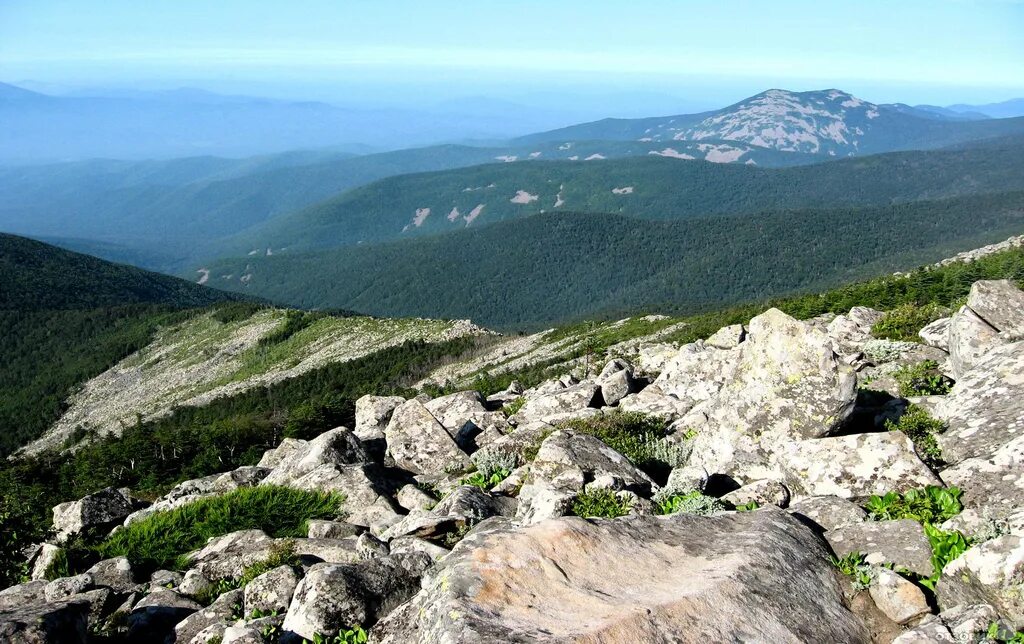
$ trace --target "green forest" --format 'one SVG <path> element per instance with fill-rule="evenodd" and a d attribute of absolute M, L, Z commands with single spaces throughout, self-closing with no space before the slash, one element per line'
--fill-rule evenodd
<path fill-rule="evenodd" d="M 590 317 L 645 312 L 687 315 L 736 303 L 822 288 L 938 260 L 951 253 L 1000 240 L 1019 231 L 1024 220 L 1024 193 L 1016 192 L 864 208 L 840 208 L 673 221 L 648 222 L 622 216 L 568 213 L 540 215 L 457 233 L 335 251 L 224 262 L 215 267 L 216 273 L 251 273 L 246 291 L 303 308 L 338 307 L 384 316 L 468 317 L 479 323 L 503 329 L 529 329 Z"/>

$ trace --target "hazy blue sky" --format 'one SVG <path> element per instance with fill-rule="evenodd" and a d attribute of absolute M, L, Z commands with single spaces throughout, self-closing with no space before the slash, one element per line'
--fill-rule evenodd
<path fill-rule="evenodd" d="M 776 85 L 799 90 L 836 85 L 874 101 L 938 102 L 989 101 L 1024 95 L 1024 2 L 1011 0 L 866 0 L 850 1 L 720 0 L 701 2 L 657 0 L 610 1 L 592 0 L 325 0 L 274 2 L 265 0 L 0 0 L 0 81 L 30 80 L 59 85 L 195 85 L 212 89 L 269 93 L 298 92 L 314 97 L 332 96 L 331 87 L 360 87 L 383 98 L 409 98 L 424 88 L 429 99 L 474 94 L 509 97 L 558 93 L 575 86 L 610 92 L 642 91 L 714 103 Z"/>

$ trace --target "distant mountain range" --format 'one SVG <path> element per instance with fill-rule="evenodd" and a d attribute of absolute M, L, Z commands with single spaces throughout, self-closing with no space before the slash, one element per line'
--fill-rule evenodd
<path fill-rule="evenodd" d="M 734 142 L 784 151 L 833 156 L 847 156 L 913 149 L 931 149 L 967 141 L 1019 132 L 1024 124 L 1015 120 L 971 120 L 929 109 L 919 109 L 904 105 L 875 105 L 836 89 L 806 92 L 794 92 L 772 89 L 720 110 L 696 114 L 637 119 L 608 119 L 521 137 L 517 142 L 530 143 L 592 139 L 652 141 L 663 142 Z"/>

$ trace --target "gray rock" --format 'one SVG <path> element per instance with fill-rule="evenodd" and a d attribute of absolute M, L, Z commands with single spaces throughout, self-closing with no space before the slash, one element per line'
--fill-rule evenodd
<path fill-rule="evenodd" d="M 952 633 L 957 642 L 979 642 L 987 639 L 987 632 L 991 624 L 1000 622 L 999 616 L 995 608 L 988 604 L 960 605 L 943 611 L 938 616 Z"/>
<path fill-rule="evenodd" d="M 952 316 L 949 327 L 949 345 L 950 361 L 954 379 L 959 380 L 962 375 L 969 370 L 990 350 L 1005 343 L 998 331 L 979 316 L 969 306 L 965 306 Z"/>
<path fill-rule="evenodd" d="M 355 624 L 371 625 L 417 592 L 421 574 L 433 563 L 429 557 L 421 553 L 392 556 L 349 565 L 319 564 L 310 568 L 296 590 L 285 618 L 283 628 L 310 640 L 315 633 L 329 635 Z"/>
<path fill-rule="evenodd" d="M 866 307 L 853 307 L 848 314 L 838 316 L 828 323 L 827 332 L 834 345 L 836 352 L 842 354 L 859 353 L 864 344 L 872 339 L 871 328 L 885 316 L 882 312 Z"/>
<path fill-rule="evenodd" d="M 202 608 L 199 604 L 170 589 L 158 589 L 145 596 L 132 610 L 128 617 L 128 630 L 130 641 L 160 641 L 173 634 L 175 625 Z"/>
<path fill-rule="evenodd" d="M 51 566 L 58 561 L 62 549 L 52 544 L 42 543 L 37 546 L 28 558 L 28 562 L 30 570 L 30 579 L 35 580 L 45 579 L 47 573 Z"/>
<path fill-rule="evenodd" d="M 650 385 L 636 394 L 627 395 L 619 401 L 619 409 L 626 412 L 637 412 L 659 417 L 670 423 L 682 417 L 692 409 L 693 403 L 690 399 L 682 400 L 674 396 L 665 394 L 659 385 Z"/>
<path fill-rule="evenodd" d="M 986 457 L 969 458 L 941 472 L 942 479 L 949 485 L 959 487 L 963 492 L 962 502 L 992 518 L 1003 518 L 1024 507 L 1024 434 L 1021 434 Z"/>
<path fill-rule="evenodd" d="M 290 438 L 284 438 L 278 447 L 268 450 L 264 453 L 258 465 L 260 467 L 273 469 L 277 467 L 288 457 L 293 453 L 307 445 L 307 441 Z"/>
<path fill-rule="evenodd" d="M 564 514 L 573 498 L 586 489 L 599 488 L 630 491 L 648 498 L 658 487 L 647 474 L 638 469 L 625 457 L 594 437 L 562 430 L 554 433 L 544 440 L 532 465 L 529 479 L 520 492 L 517 516 L 526 523 L 532 523 Z"/>
<path fill-rule="evenodd" d="M 916 585 L 894 572 L 886 568 L 875 568 L 874 573 L 874 578 L 869 588 L 869 592 L 877 607 L 890 619 L 899 624 L 906 624 L 931 612 L 930 607 L 924 594 Z"/>
<path fill-rule="evenodd" d="M 235 607 L 243 604 L 244 591 L 240 589 L 235 589 L 220 595 L 209 607 L 196 611 L 179 622 L 174 626 L 175 642 L 191 642 L 210 627 L 219 625 L 222 630 L 212 629 L 210 638 L 197 641 L 206 642 L 215 635 L 220 635 L 223 628 L 228 625 L 235 611 Z"/>
<path fill-rule="evenodd" d="M 59 578 L 49 582 L 44 591 L 46 601 L 53 603 L 65 599 L 70 596 L 84 592 L 90 589 L 94 586 L 92 574 L 84 573 L 75 576 Z"/>
<path fill-rule="evenodd" d="M 76 501 L 61 504 L 53 507 L 53 525 L 58 540 L 63 541 L 86 530 L 105 531 L 119 524 L 139 507 L 139 501 L 130 497 L 125 490 L 107 488 Z"/>
<path fill-rule="evenodd" d="M 623 398 L 637 390 L 639 386 L 633 377 L 632 370 L 625 369 L 614 373 L 606 377 L 602 377 L 598 381 L 600 388 L 602 399 L 606 405 L 611 406 L 618 404 Z"/>
<path fill-rule="evenodd" d="M 961 604 L 990 604 L 1004 617 L 1016 624 L 1024 623 L 1024 595 L 1021 591 L 1024 580 L 1024 536 L 1006 535 L 971 547 L 959 557 L 945 566 L 936 588 L 936 597 L 940 608 L 945 610 Z"/>
<path fill-rule="evenodd" d="M 180 572 L 165 570 L 157 570 L 152 573 L 150 579 L 150 585 L 154 587 L 168 587 L 173 588 L 179 586 L 183 580 L 183 576 Z"/>
<path fill-rule="evenodd" d="M 955 640 L 949 630 L 939 619 L 933 616 L 924 620 L 919 624 L 913 628 L 908 630 L 894 639 L 891 644 L 955 644 Z"/>
<path fill-rule="evenodd" d="M 457 445 L 452 437 L 425 407 L 416 400 L 410 400 L 397 407 L 385 431 L 385 435 L 389 454 L 394 460 L 397 466 L 417 474 L 441 474 L 453 471 L 464 471 L 470 464 L 469 458 Z"/>
<path fill-rule="evenodd" d="M 734 324 L 722 328 L 706 339 L 705 343 L 709 346 L 720 349 L 731 349 L 735 348 L 745 340 L 746 334 L 744 327 L 740 324 Z"/>
<path fill-rule="evenodd" d="M 356 400 L 355 407 L 355 427 L 354 432 L 357 437 L 364 441 L 383 438 L 385 429 L 395 409 L 406 401 L 403 397 L 395 396 L 379 396 L 367 395 Z"/>
<path fill-rule="evenodd" d="M 703 467 L 697 466 L 683 466 L 673 468 L 663 489 L 663 494 L 681 494 L 696 490 L 703 493 L 705 490 L 709 480 L 709 474 Z"/>
<path fill-rule="evenodd" d="M 1024 339 L 1024 293 L 1010 280 L 975 281 L 970 291 L 967 304 L 972 310 L 1000 333 L 1004 340 L 1013 341 Z"/>
<path fill-rule="evenodd" d="M 324 562 L 331 563 L 347 563 L 359 561 L 365 558 L 357 546 L 358 537 L 346 537 L 338 539 L 296 539 L 292 540 L 294 551 L 303 561 L 307 565 Z"/>
<path fill-rule="evenodd" d="M 858 505 L 848 500 L 834 496 L 816 496 L 802 498 L 791 505 L 789 509 L 791 513 L 812 523 L 824 531 L 833 530 L 845 526 L 862 522 L 867 519 L 867 513 Z"/>
<path fill-rule="evenodd" d="M 657 392 L 670 396 L 682 401 L 688 412 L 695 404 L 714 398 L 725 384 L 735 378 L 740 355 L 738 351 L 724 350 L 711 347 L 702 342 L 683 345 L 663 367 L 660 374 L 653 384 Z"/>
<path fill-rule="evenodd" d="M 912 442 L 901 431 L 886 432 L 787 442 L 777 446 L 772 460 L 788 487 L 796 493 L 811 496 L 837 496 L 843 498 L 867 497 L 874 494 L 884 494 L 890 491 L 903 491 L 928 485 L 943 484 L 917 456 Z"/>
<path fill-rule="evenodd" d="M 743 486 L 721 497 L 721 500 L 735 506 L 744 505 L 755 501 L 759 506 L 774 505 L 784 509 L 788 506 L 790 498 L 789 490 L 780 482 L 773 480 L 760 480 Z"/>
<path fill-rule="evenodd" d="M 438 537 L 457 528 L 494 516 L 515 516 L 517 504 L 515 498 L 493 495 L 474 486 L 462 485 L 455 488 L 430 511 L 412 513 L 381 534 L 382 539 L 388 540 L 404 536 L 412 536 L 424 538 Z"/>
<path fill-rule="evenodd" d="M 299 582 L 299 576 L 291 566 L 280 566 L 254 578 L 244 589 L 244 599 L 245 615 L 252 615 L 255 611 L 268 612 L 278 611 L 283 613 L 290 605 L 292 597 Z"/>
<path fill-rule="evenodd" d="M 108 588 L 97 588 L 91 590 L 70 596 L 65 600 L 69 603 L 85 603 L 89 608 L 87 619 L 87 623 L 90 628 L 95 629 L 101 626 L 108 615 L 112 612 L 112 608 L 115 604 L 115 594 Z"/>
<path fill-rule="evenodd" d="M 217 622 L 206 627 L 196 634 L 189 640 L 179 639 L 176 641 L 187 642 L 190 644 L 223 644 L 223 637 L 229 625 L 225 623 Z"/>
<path fill-rule="evenodd" d="M 949 333 L 951 318 L 947 317 L 933 321 L 920 330 L 918 335 L 926 345 L 940 349 L 947 352 L 949 351 Z"/>
<path fill-rule="evenodd" d="M 420 510 L 425 511 L 436 505 L 436 501 L 433 496 L 429 495 L 414 484 L 408 484 L 399 490 L 396 496 L 397 503 L 403 508 L 408 511 Z"/>
<path fill-rule="evenodd" d="M 356 539 L 356 551 L 363 560 L 388 556 L 390 553 L 388 543 L 369 533 L 360 534 Z"/>
<path fill-rule="evenodd" d="M 1024 341 L 1000 346 L 987 354 L 973 368 L 963 372 L 950 393 L 934 410 L 934 415 L 948 424 L 948 430 L 937 437 L 944 458 L 947 462 L 955 464 L 969 458 L 987 457 L 1016 437 L 1024 436 L 1024 379 L 1018 375 L 1024 372 Z"/>
<path fill-rule="evenodd" d="M 209 591 L 213 585 L 212 580 L 208 579 L 202 572 L 197 569 L 191 569 L 186 571 L 181 582 L 175 589 L 182 594 L 192 597 L 197 597 Z"/>
<path fill-rule="evenodd" d="M 739 356 L 732 373 L 714 396 L 701 403 L 678 423 L 696 432 L 689 464 L 703 466 L 710 472 L 729 475 L 741 483 L 777 476 L 768 460 L 778 444 L 788 440 L 821 438 L 838 430 L 852 410 L 856 397 L 856 374 L 839 360 L 827 335 L 809 323 L 798 321 L 776 309 L 771 309 L 749 321 L 749 338 L 734 351 Z"/>
<path fill-rule="evenodd" d="M 339 539 L 356 536 L 365 531 L 365 528 L 345 522 L 315 519 L 308 521 L 308 531 L 307 536 L 311 539 Z"/>
<path fill-rule="evenodd" d="M 931 546 L 920 524 L 909 519 L 886 521 L 865 521 L 830 530 L 823 535 L 838 556 L 842 557 L 852 553 L 863 553 L 868 564 L 892 563 L 926 577 L 933 573 L 933 567 L 931 563 Z"/>
<path fill-rule="evenodd" d="M 340 466 L 366 463 L 372 460 L 357 437 L 346 428 L 340 427 L 324 433 L 298 448 L 282 460 L 280 464 L 261 482 L 265 485 L 287 485 L 326 465 Z"/>
<path fill-rule="evenodd" d="M 0 613 L 0 642 L 7 644 L 85 644 L 89 641 L 87 629 L 88 602 L 61 602 L 29 606 Z"/>
<path fill-rule="evenodd" d="M 723 641 L 799 642 L 869 642 L 869 635 L 857 618 L 845 608 L 839 585 L 824 548 L 810 530 L 779 510 L 706 517 L 686 515 L 630 517 L 609 521 L 567 517 L 516 528 L 503 519 L 493 519 L 481 525 L 423 578 L 423 589 L 413 600 L 384 619 L 371 631 L 371 641 L 381 644 L 412 642 L 700 642 Z"/>
<path fill-rule="evenodd" d="M 28 582 L 6 588 L 0 591 L 0 611 L 10 611 L 45 602 L 45 590 L 49 582 L 45 580 L 33 580 Z"/>
<path fill-rule="evenodd" d="M 265 644 L 265 640 L 262 635 L 259 628 L 246 624 L 236 624 L 225 629 L 222 636 L 222 644 Z"/>
<path fill-rule="evenodd" d="M 451 550 L 417 537 L 409 536 L 394 538 L 389 544 L 391 554 L 421 553 L 425 554 L 435 561 L 448 554 Z"/>
<path fill-rule="evenodd" d="M 118 593 L 125 593 L 134 589 L 137 585 L 134 572 L 128 559 L 122 556 L 101 561 L 89 568 L 86 572 L 93 577 L 94 585 L 108 587 Z"/>
<path fill-rule="evenodd" d="M 519 424 L 538 421 L 553 423 L 577 415 L 582 411 L 600 405 L 600 387 L 596 384 L 588 382 L 575 385 L 542 395 L 528 397 L 526 402 L 515 416 Z"/>
<path fill-rule="evenodd" d="M 247 567 L 268 558 L 275 542 L 261 530 L 243 530 L 212 538 L 202 549 L 188 555 L 190 564 L 208 579 L 239 578 Z"/>

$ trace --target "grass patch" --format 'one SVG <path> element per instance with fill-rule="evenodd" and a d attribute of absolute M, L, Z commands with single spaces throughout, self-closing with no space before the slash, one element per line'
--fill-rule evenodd
<path fill-rule="evenodd" d="M 918 332 L 930 323 L 943 317 L 949 310 L 933 302 L 920 305 L 913 303 L 906 303 L 899 306 L 886 313 L 871 329 L 872 335 L 877 338 L 901 341 L 909 341 L 920 342 Z"/>
<path fill-rule="evenodd" d="M 945 395 L 951 390 L 952 382 L 940 373 L 938 363 L 932 360 L 926 360 L 914 365 L 909 365 L 901 367 L 894 372 L 893 376 L 899 387 L 900 395 L 905 397 L 916 396 Z"/>
<path fill-rule="evenodd" d="M 147 570 L 180 566 L 180 556 L 204 546 L 209 538 L 244 529 L 260 529 L 273 537 L 289 537 L 304 536 L 307 519 L 335 518 L 343 500 L 337 494 L 303 491 L 274 486 L 260 486 L 236 490 L 224 495 L 200 500 L 170 511 L 159 512 L 127 526 L 99 545 L 96 549 L 103 558 L 126 556 L 138 569 Z"/>
<path fill-rule="evenodd" d="M 681 455 L 677 455 L 671 448 L 666 447 L 662 440 L 666 435 L 667 423 L 658 417 L 637 412 L 626 412 L 616 411 L 596 418 L 573 419 L 559 425 L 562 428 L 593 436 L 625 456 L 635 465 L 649 474 L 657 480 L 664 481 L 673 467 L 681 464 Z"/>
<path fill-rule="evenodd" d="M 942 453 L 934 435 L 944 432 L 946 427 L 943 422 L 933 418 L 922 408 L 912 404 L 897 421 L 885 420 L 885 427 L 886 431 L 902 431 L 913 443 L 918 456 L 928 465 L 934 468 L 943 464 Z"/>
<path fill-rule="evenodd" d="M 614 518 L 627 515 L 630 511 L 632 504 L 631 500 L 619 497 L 614 491 L 606 489 L 596 489 L 576 495 L 570 507 L 570 513 L 575 516 L 587 518 Z"/>

